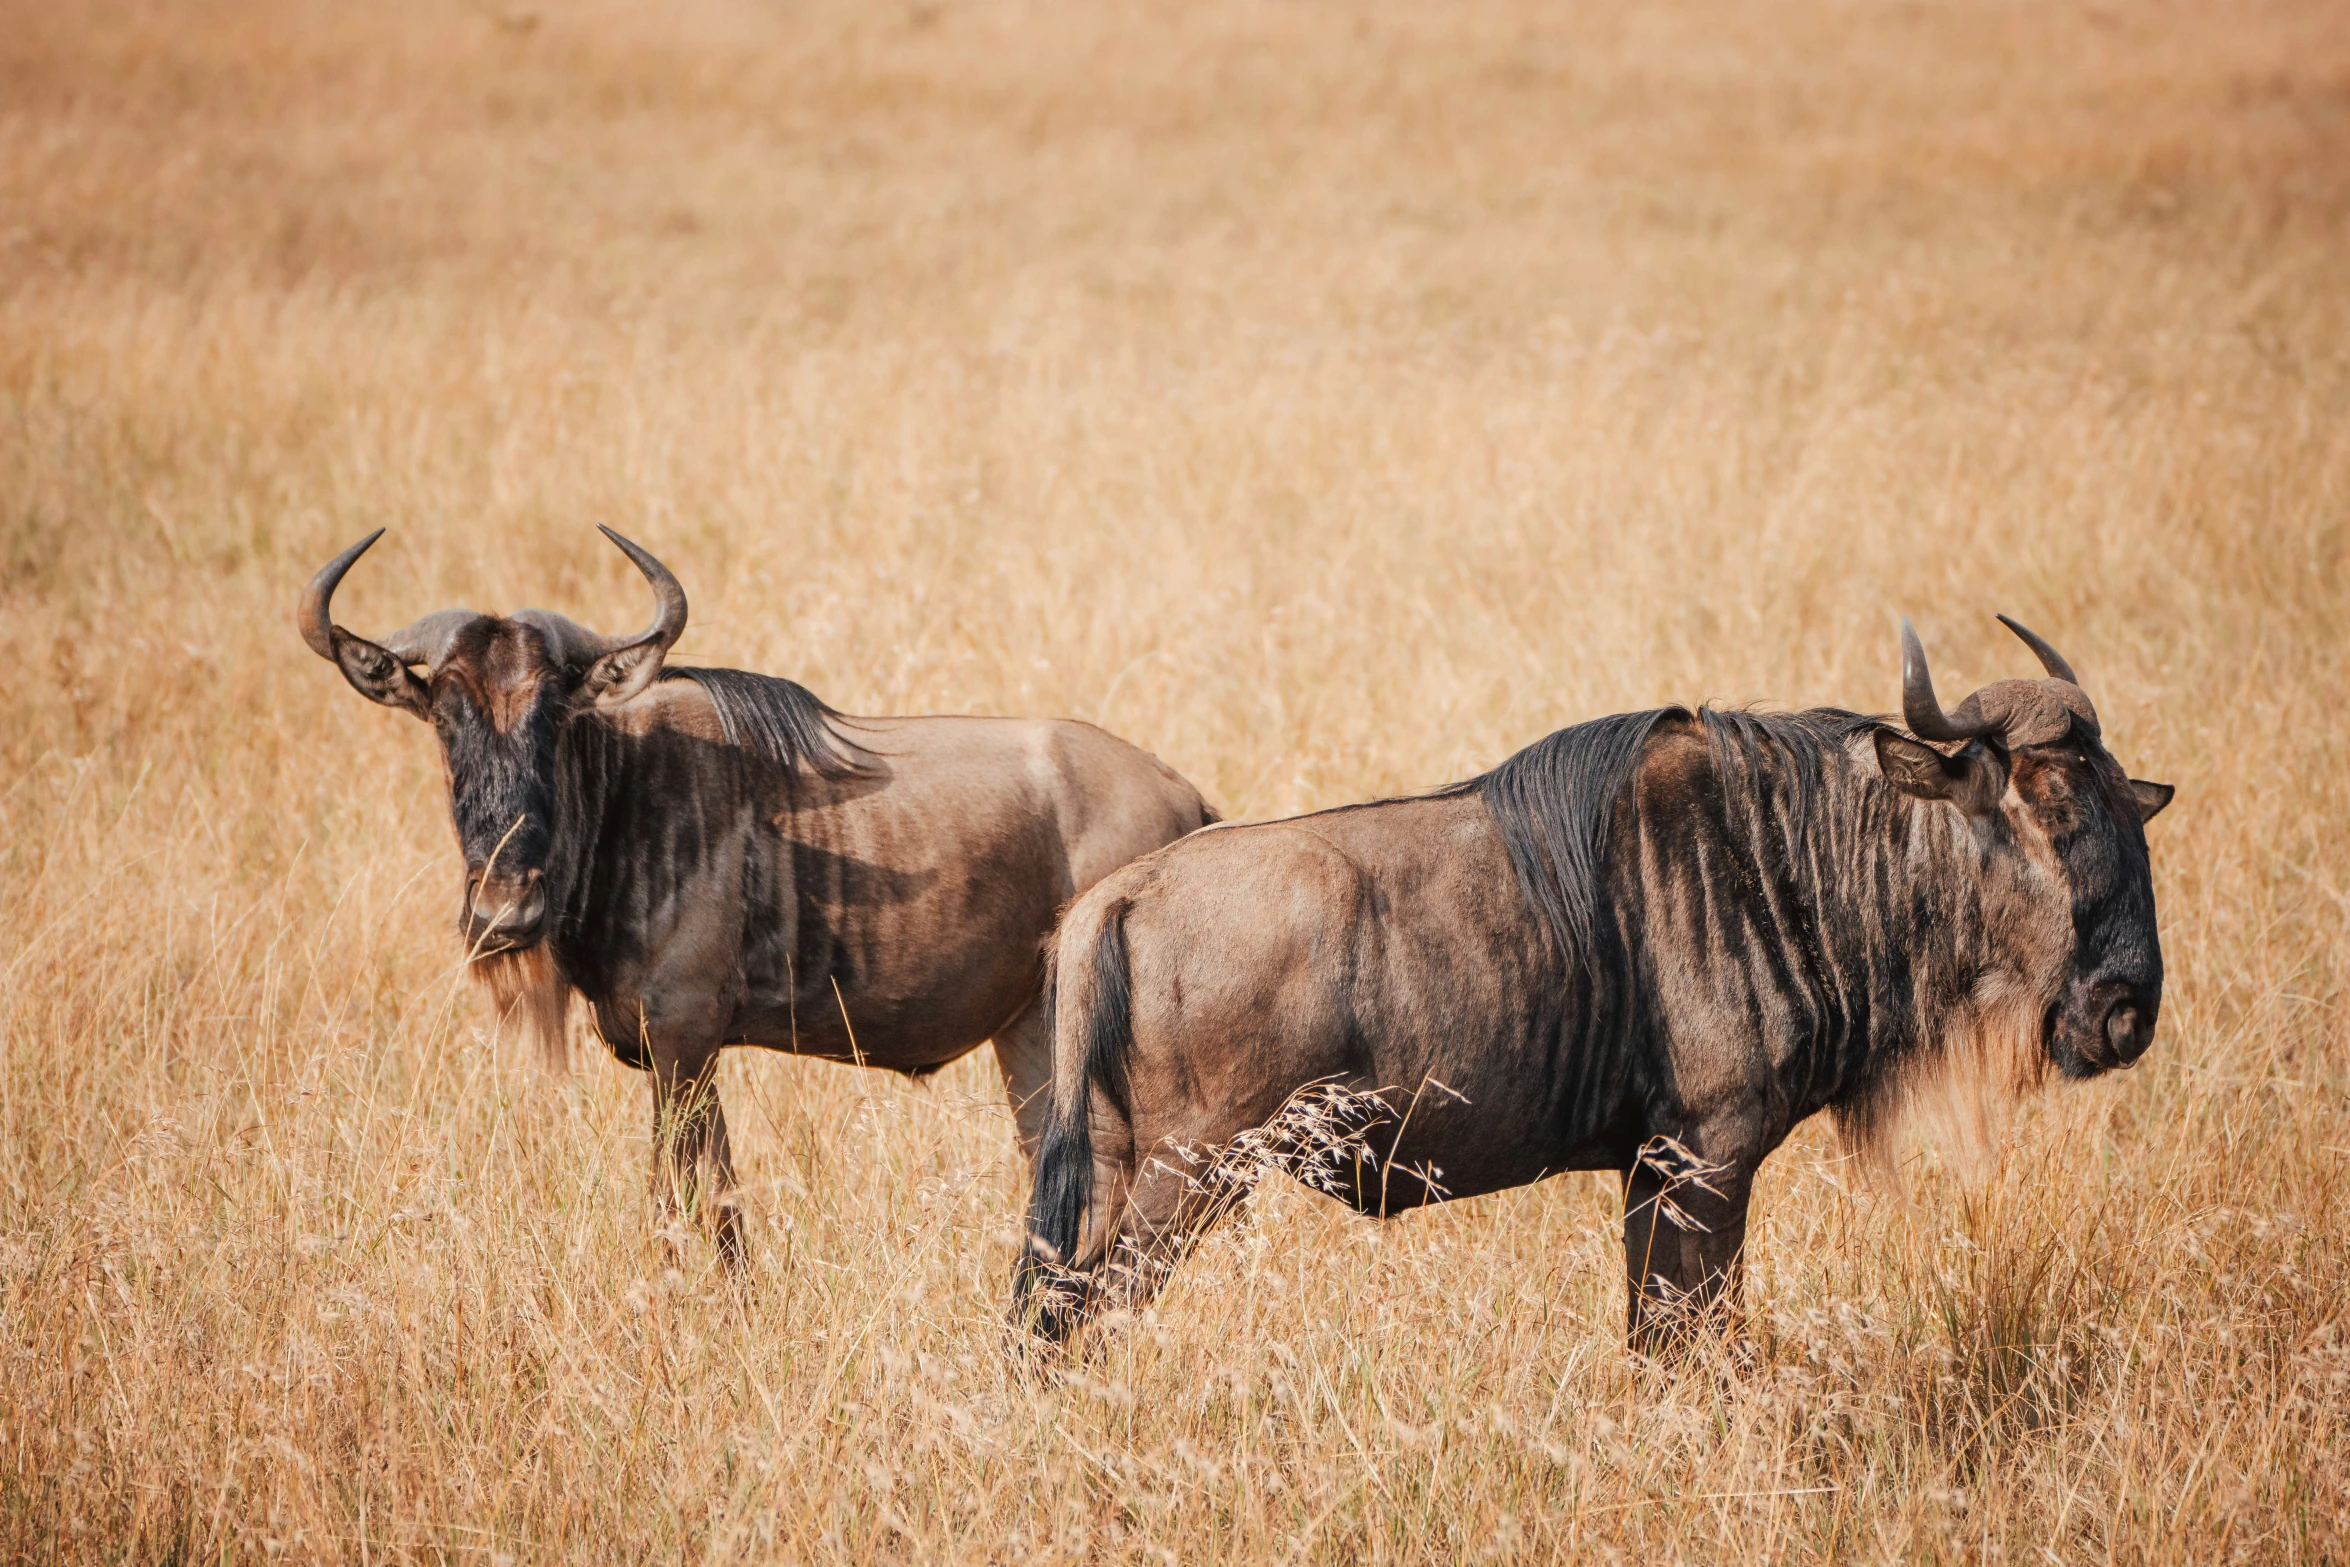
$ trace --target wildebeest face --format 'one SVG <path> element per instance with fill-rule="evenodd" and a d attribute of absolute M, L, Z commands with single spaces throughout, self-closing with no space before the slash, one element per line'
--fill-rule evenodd
<path fill-rule="evenodd" d="M 336 663 L 352 686 L 373 700 L 432 723 L 442 744 L 455 828 L 467 867 L 462 923 L 468 941 L 480 952 L 527 949 L 546 934 L 549 911 L 545 874 L 558 834 L 556 773 L 561 730 L 583 707 L 617 705 L 636 696 L 657 677 L 666 651 L 683 629 L 688 608 L 681 586 L 660 562 L 607 528 L 605 532 L 651 581 L 661 604 L 653 625 L 634 636 L 605 637 L 551 612 L 528 609 L 505 619 L 459 610 L 441 611 L 376 644 L 333 624 L 329 614 L 332 593 L 344 572 L 381 532 L 346 551 L 317 575 L 304 596 L 298 623 L 313 649 Z"/>
<path fill-rule="evenodd" d="M 1904 621 L 1905 717 L 1925 740 L 1967 742 L 1951 756 L 1886 730 L 1876 736 L 1880 765 L 1888 781 L 1914 795 L 1948 800 L 1967 812 L 1987 844 L 2040 867 L 2040 875 L 2016 878 L 2017 906 L 2006 911 L 2016 941 L 2052 947 L 2069 939 L 2069 950 L 2031 953 L 2020 967 L 2051 977 L 2041 1032 L 2047 1058 L 2064 1075 L 2080 1079 L 2135 1063 L 2152 1042 L 2164 978 L 2144 824 L 2172 800 L 2172 787 L 2128 778 L 2104 746 L 2095 712 L 2066 662 L 2040 638 L 2001 616 L 2038 653 L 2050 679 L 1998 682 L 1972 695 L 1954 713 L 1941 710 L 1914 631 Z"/>
<path fill-rule="evenodd" d="M 544 878 L 555 829 L 555 767 L 559 734 L 576 698 L 577 675 L 554 656 L 546 638 L 528 623 L 482 618 L 467 625 L 427 681 L 427 712 L 443 747 L 455 829 L 467 867 L 463 925 L 469 942 L 487 948 L 525 947 L 542 936 L 547 907 Z"/>
<path fill-rule="evenodd" d="M 2073 948 L 2063 991 L 2048 1013 L 2046 1043 L 2051 1062 L 2067 1077 L 2081 1078 L 2133 1064 L 2152 1043 L 2164 980 L 2144 823 L 2169 802 L 2170 787 L 2129 779 L 2096 739 L 2077 735 L 2065 743 L 2020 748 L 2013 757 L 2013 797 L 2054 852 L 2069 899 Z"/>

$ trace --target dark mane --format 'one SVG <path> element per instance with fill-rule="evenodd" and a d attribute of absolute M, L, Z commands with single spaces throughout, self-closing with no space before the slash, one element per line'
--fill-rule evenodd
<path fill-rule="evenodd" d="M 788 769 L 805 770 L 827 778 L 852 777 L 865 770 L 855 753 L 862 750 L 838 734 L 832 725 L 841 715 L 804 687 L 791 680 L 733 669 L 705 667 L 666 667 L 661 680 L 686 679 L 702 687 L 719 716 L 728 743 Z"/>
<path fill-rule="evenodd" d="M 1607 904 L 1608 848 L 1619 802 L 1625 797 L 1655 729 L 1666 721 L 1694 719 L 1702 727 L 1727 812 L 1734 817 L 1771 816 L 1793 857 L 1807 859 L 1808 830 L 1824 794 L 1828 756 L 1878 721 L 1834 708 L 1782 713 L 1665 707 L 1596 719 L 1555 732 L 1533 743 L 1487 772 L 1443 792 L 1478 795 L 1493 814 L 1527 899 L 1572 963 L 1599 979 L 1604 935 L 1597 924 Z"/>

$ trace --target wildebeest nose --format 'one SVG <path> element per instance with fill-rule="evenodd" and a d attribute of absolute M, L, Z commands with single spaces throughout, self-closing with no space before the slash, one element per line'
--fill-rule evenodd
<path fill-rule="evenodd" d="M 534 870 L 525 879 L 481 878 L 476 881 L 471 900 L 471 912 L 477 930 L 488 934 L 519 935 L 535 930 L 545 913 L 545 896 L 542 877 Z"/>
<path fill-rule="evenodd" d="M 2132 1001 L 2125 1000 L 2116 1004 L 2107 1014 L 2104 1027 L 2106 1041 L 2117 1061 L 2125 1066 L 2135 1062 L 2150 1046 L 2154 1032 L 2153 1014 Z"/>

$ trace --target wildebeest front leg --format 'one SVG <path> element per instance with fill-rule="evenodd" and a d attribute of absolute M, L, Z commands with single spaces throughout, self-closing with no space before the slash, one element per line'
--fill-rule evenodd
<path fill-rule="evenodd" d="M 653 1200 L 658 1221 L 665 1232 L 680 1218 L 691 1215 L 711 1226 L 723 1262 L 732 1276 L 743 1277 L 746 1265 L 741 1230 L 740 1203 L 731 1162 L 731 1149 L 716 1082 L 719 1051 L 715 1044 L 684 1050 L 662 1049 L 657 1041 L 653 1053 L 654 1109 Z"/>
<path fill-rule="evenodd" d="M 1753 1166 L 1743 1160 L 1727 1165 L 1710 1164 L 1678 1142 L 1658 1137 L 1645 1146 L 1626 1179 L 1624 1233 L 1628 1296 L 1628 1339 L 1634 1351 L 1663 1358 L 1685 1350 L 1700 1333 L 1726 1333 L 1736 1328 Z"/>

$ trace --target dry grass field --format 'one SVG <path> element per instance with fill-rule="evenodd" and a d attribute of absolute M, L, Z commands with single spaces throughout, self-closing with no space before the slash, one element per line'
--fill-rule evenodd
<path fill-rule="evenodd" d="M 2338 4 L 1670 0 L 1670 4 L 900 3 L 6 0 L 0 15 L 0 1543 L 16 1561 L 2323 1562 L 2350 1559 L 2350 959 L 2350 29 Z M 927 1084 L 741 1051 L 725 1073 L 757 1260 L 738 1300 L 698 1239 L 669 1267 L 646 1207 L 647 1090 L 597 1050 L 550 1080 L 462 975 L 446 800 L 429 732 L 357 698 L 293 634 L 296 589 L 336 547 L 390 527 L 337 606 L 362 631 L 455 603 L 638 624 L 646 598 L 594 522 L 640 537 L 681 572 L 696 610 L 678 657 L 791 674 L 850 712 L 1007 711 L 1088 717 L 1158 752 L 1231 816 L 1266 816 L 1459 778 L 1566 722 L 1661 700 L 1896 706 L 1898 614 L 1916 615 L 1947 692 L 2033 667 L 1992 612 L 2041 628 L 2082 668 L 2124 764 L 2182 790 L 2152 834 L 2171 983 L 2157 1047 L 2135 1071 L 2027 1105 L 1988 1170 L 1919 1144 L 1898 1187 L 1865 1184 L 1817 1125 L 1773 1159 L 1757 1206 L 1751 1363 L 1666 1378 L 1626 1359 L 1611 1183 L 1588 1175 L 1376 1225 L 1292 1187 L 1263 1202 L 1065 1380 L 1024 1385 L 1001 1355 L 1022 1175 L 992 1063 L 977 1055 Z"/>

